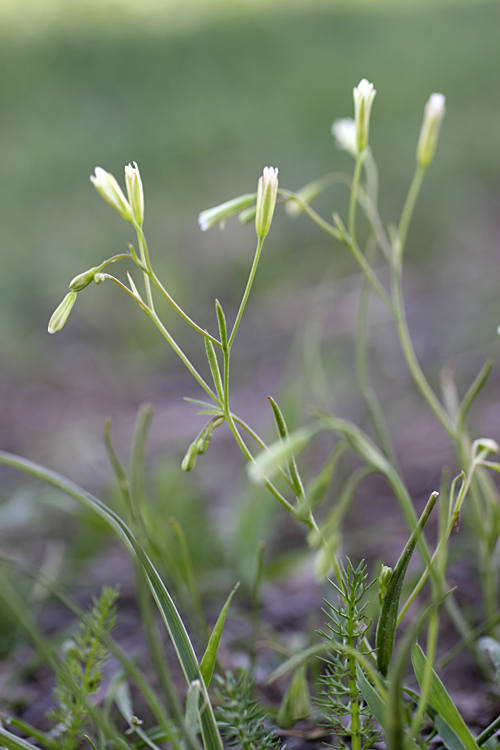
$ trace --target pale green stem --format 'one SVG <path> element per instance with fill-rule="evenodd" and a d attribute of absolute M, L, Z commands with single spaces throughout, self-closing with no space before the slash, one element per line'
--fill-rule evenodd
<path fill-rule="evenodd" d="M 368 316 L 370 293 L 371 288 L 366 278 L 363 277 L 359 300 L 356 348 L 356 367 L 358 382 L 383 452 L 393 465 L 397 465 L 389 432 L 382 409 L 370 380 L 368 356 Z"/>
<path fill-rule="evenodd" d="M 182 319 L 203 336 L 208 339 L 219 348 L 223 348 L 221 342 L 199 326 L 189 317 L 175 301 L 163 286 L 153 270 L 152 270 L 147 273 L 160 292 L 181 317 Z"/>
<path fill-rule="evenodd" d="M 439 623 L 438 611 L 437 608 L 433 608 L 430 615 L 428 628 L 426 661 L 423 682 L 421 686 L 421 695 L 409 732 L 410 737 L 415 738 L 420 731 L 422 722 L 429 698 L 432 684 L 432 674 L 436 653 Z"/>
<path fill-rule="evenodd" d="M 356 244 L 356 218 L 357 196 L 363 160 L 362 153 L 359 153 L 356 160 L 352 184 L 349 207 L 348 226 L 348 232 L 354 244 Z"/>
<path fill-rule="evenodd" d="M 410 336 L 407 324 L 401 286 L 401 264 L 396 257 L 392 264 L 392 291 L 394 314 L 402 349 L 410 372 L 415 382 L 428 404 L 447 433 L 455 441 L 457 437 L 456 427 L 437 397 L 428 382 L 421 368 L 416 356 Z"/>
<path fill-rule="evenodd" d="M 222 406 L 217 396 L 208 385 L 164 326 L 154 310 L 152 310 L 141 300 L 124 284 L 118 279 L 106 273 L 106 277 L 115 283 L 132 297 L 154 323 L 184 364 L 189 371 L 205 391 L 213 400 L 218 406 Z"/>
<path fill-rule="evenodd" d="M 416 203 L 426 171 L 426 167 L 417 166 L 408 192 L 402 212 L 398 228 L 398 257 L 402 258 L 406 242 L 408 232 Z"/>
<path fill-rule="evenodd" d="M 257 269 L 263 244 L 265 238 L 259 237 L 251 269 L 243 297 L 240 306 L 228 343 L 228 348 L 230 349 L 234 340 L 242 318 L 250 293 Z"/>
<path fill-rule="evenodd" d="M 302 201 L 295 193 L 287 190 L 279 189 L 278 194 L 297 203 L 308 216 L 321 228 L 327 233 L 348 247 L 363 272 L 379 296 L 392 314 L 392 304 L 390 298 L 381 284 L 369 263 L 368 263 L 355 242 L 350 241 L 350 238 L 343 238 L 339 231 L 332 225 L 326 221 L 307 204 Z"/>
<path fill-rule="evenodd" d="M 151 311 L 154 312 L 154 306 L 150 281 L 148 273 L 152 271 L 147 244 L 144 233 L 141 226 L 137 224 L 134 224 L 137 234 L 141 261 L 148 271 L 149 272 L 143 271 L 148 304 Z"/>

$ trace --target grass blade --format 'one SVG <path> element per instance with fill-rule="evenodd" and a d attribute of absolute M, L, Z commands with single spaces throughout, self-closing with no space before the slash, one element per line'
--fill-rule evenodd
<path fill-rule="evenodd" d="M 217 657 L 218 649 L 229 606 L 233 596 L 239 586 L 239 582 L 234 588 L 227 599 L 211 634 L 207 648 L 200 664 L 200 671 L 207 689 L 212 677 Z"/>

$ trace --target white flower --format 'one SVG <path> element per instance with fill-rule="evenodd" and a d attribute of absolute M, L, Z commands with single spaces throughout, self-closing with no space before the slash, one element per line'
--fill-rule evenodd
<path fill-rule="evenodd" d="M 275 207 L 278 187 L 278 169 L 271 167 L 265 167 L 258 183 L 255 224 L 257 236 L 262 240 L 267 236 L 272 220 Z"/>
<path fill-rule="evenodd" d="M 125 167 L 125 176 L 128 199 L 135 219 L 138 225 L 142 226 L 144 219 L 144 197 L 143 186 L 138 167 L 136 162 L 133 162 L 133 166 L 130 164 Z"/>
<path fill-rule="evenodd" d="M 331 132 L 336 141 L 336 144 L 339 149 L 347 152 L 356 159 L 357 154 L 356 127 L 354 119 L 350 118 L 343 118 L 335 121 L 332 126 Z"/>
<path fill-rule="evenodd" d="M 113 175 L 100 167 L 95 167 L 95 175 L 90 176 L 90 179 L 96 189 L 100 194 L 125 220 L 133 222 L 133 216 L 131 208 L 120 187 L 117 181 Z"/>
<path fill-rule="evenodd" d="M 353 95 L 355 107 L 355 121 L 356 135 L 357 153 L 360 155 L 368 143 L 370 117 L 371 109 L 376 92 L 372 83 L 369 83 L 366 79 L 362 79 L 357 87 L 353 88 Z"/>
<path fill-rule="evenodd" d="M 235 216 L 250 205 L 255 202 L 256 193 L 246 194 L 230 200 L 224 203 L 201 212 L 198 217 L 198 222 L 202 231 L 206 231 L 213 226 L 219 223 L 223 226 L 226 220 Z"/>
<path fill-rule="evenodd" d="M 416 156 L 417 164 L 425 169 L 431 163 L 435 153 L 438 138 L 441 124 L 445 113 L 445 99 L 444 95 L 437 93 L 432 93 L 426 105 L 424 111 L 424 115 L 417 148 Z"/>

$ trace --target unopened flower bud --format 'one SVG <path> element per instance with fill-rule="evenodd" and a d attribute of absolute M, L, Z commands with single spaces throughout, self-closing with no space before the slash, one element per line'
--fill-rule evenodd
<path fill-rule="evenodd" d="M 332 126 L 331 132 L 336 142 L 337 148 L 345 151 L 350 154 L 355 159 L 357 155 L 356 126 L 354 119 L 350 118 L 343 118 L 335 121 Z"/>
<path fill-rule="evenodd" d="M 392 576 L 393 570 L 390 566 L 381 565 L 381 570 L 378 581 L 379 583 L 379 602 L 381 606 L 386 593 L 386 591 Z"/>
<path fill-rule="evenodd" d="M 99 167 L 95 167 L 95 175 L 90 176 L 90 179 L 96 189 L 107 202 L 127 221 L 133 221 L 133 217 L 132 210 L 119 185 L 115 177 L 110 173 Z"/>
<path fill-rule="evenodd" d="M 417 164 L 424 169 L 432 162 L 435 152 L 441 124 L 443 118 L 445 113 L 445 99 L 444 95 L 437 93 L 432 93 L 426 105 L 424 111 L 424 115 L 417 148 L 416 157 Z"/>
<path fill-rule="evenodd" d="M 195 468 L 198 452 L 197 440 L 196 442 L 191 443 L 189 447 L 181 464 L 181 471 L 188 472 Z"/>
<path fill-rule="evenodd" d="M 70 283 L 69 287 L 71 291 L 78 292 L 82 290 L 88 286 L 93 281 L 96 274 L 100 267 L 94 267 L 82 273 L 73 278 L 73 279 Z"/>
<path fill-rule="evenodd" d="M 143 186 L 139 170 L 136 162 L 133 162 L 133 166 L 130 164 L 125 167 L 125 176 L 128 199 L 135 220 L 139 226 L 142 226 L 144 219 L 144 197 Z"/>
<path fill-rule="evenodd" d="M 361 154 L 368 143 L 369 133 L 370 116 L 373 100 L 376 94 L 373 84 L 368 82 L 366 79 L 362 79 L 358 86 L 353 89 L 353 93 L 355 109 L 355 124 L 357 155 Z"/>
<path fill-rule="evenodd" d="M 48 332 L 52 334 L 59 331 L 63 328 L 75 302 L 78 294 L 74 291 L 70 291 L 57 308 L 51 317 L 48 326 Z"/>
<path fill-rule="evenodd" d="M 198 222 L 202 231 L 206 231 L 213 226 L 219 223 L 223 229 L 225 221 L 237 215 L 243 210 L 255 202 L 256 193 L 242 195 L 212 208 L 207 209 L 201 212 L 198 217 Z"/>
<path fill-rule="evenodd" d="M 98 272 L 100 273 L 95 273 L 94 280 L 95 284 L 98 285 L 102 283 L 106 280 L 107 276 L 107 274 Z"/>
<path fill-rule="evenodd" d="M 278 183 L 278 168 L 265 167 L 258 183 L 257 199 L 256 204 L 256 216 L 255 220 L 256 232 L 259 239 L 264 239 L 268 234 L 272 220 L 276 202 Z"/>

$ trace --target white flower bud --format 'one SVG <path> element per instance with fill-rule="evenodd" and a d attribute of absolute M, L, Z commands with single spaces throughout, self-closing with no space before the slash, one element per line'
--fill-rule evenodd
<path fill-rule="evenodd" d="M 257 199 L 256 204 L 256 214 L 255 223 L 257 236 L 263 240 L 268 234 L 272 220 L 275 207 L 278 187 L 278 169 L 271 167 L 265 167 L 258 183 Z"/>
<path fill-rule="evenodd" d="M 256 193 L 245 194 L 230 200 L 212 208 L 202 211 L 198 217 L 198 222 L 202 231 L 206 231 L 213 226 L 220 223 L 223 228 L 225 221 L 237 215 L 244 209 L 251 205 L 255 201 Z"/>
<path fill-rule="evenodd" d="M 96 189 L 101 195 L 125 220 L 133 222 L 133 217 L 132 210 L 117 181 L 113 175 L 100 167 L 95 167 L 95 175 L 90 176 L 90 179 Z"/>
<path fill-rule="evenodd" d="M 441 123 L 445 113 L 445 99 L 444 95 L 437 93 L 432 93 L 426 105 L 424 111 L 424 115 L 417 148 L 416 157 L 417 164 L 424 169 L 432 162 L 435 152 Z"/>
<path fill-rule="evenodd" d="M 331 132 L 336 142 L 338 148 L 345 151 L 355 158 L 357 157 L 356 127 L 355 122 L 352 118 L 343 118 L 335 121 L 332 126 Z"/>
<path fill-rule="evenodd" d="M 369 83 L 366 79 L 362 79 L 358 86 L 353 89 L 353 93 L 355 109 L 355 122 L 356 138 L 357 154 L 361 154 L 368 143 L 370 118 L 371 108 L 376 92 L 372 83 Z"/>
<path fill-rule="evenodd" d="M 48 326 L 48 332 L 52 334 L 59 331 L 63 328 L 75 302 L 78 294 L 74 291 L 70 291 L 64 298 L 51 317 Z"/>
<path fill-rule="evenodd" d="M 130 206 L 135 219 L 138 225 L 142 226 L 144 219 L 144 197 L 143 186 L 138 167 L 135 161 L 132 166 L 131 164 L 125 166 L 125 176 L 127 193 Z"/>

